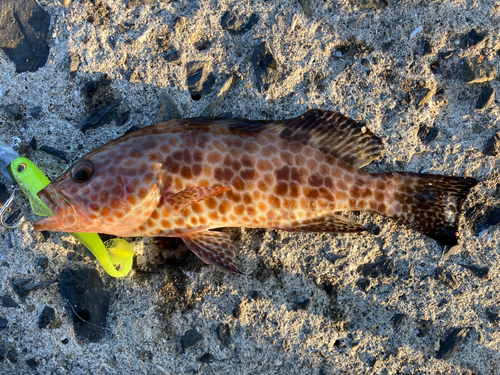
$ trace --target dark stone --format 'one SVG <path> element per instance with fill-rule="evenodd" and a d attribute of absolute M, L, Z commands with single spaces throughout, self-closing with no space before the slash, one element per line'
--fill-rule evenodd
<path fill-rule="evenodd" d="M 389 4 L 389 0 L 348 0 L 355 6 L 361 8 L 384 8 L 388 6 Z"/>
<path fill-rule="evenodd" d="M 35 370 L 36 368 L 39 364 L 39 363 L 35 358 L 31 358 L 26 360 L 26 364 L 32 369 Z"/>
<path fill-rule="evenodd" d="M 81 269 L 77 270 L 69 269 L 65 269 L 62 273 L 59 283 L 61 296 L 65 299 L 72 314 L 75 333 L 80 339 L 84 339 L 93 342 L 97 342 L 104 337 L 110 297 L 108 292 L 104 288 L 103 283 L 96 269 Z"/>
<path fill-rule="evenodd" d="M 429 41 L 424 39 L 422 39 L 418 41 L 416 46 L 415 53 L 422 56 L 429 55 L 432 51 L 432 49 Z"/>
<path fill-rule="evenodd" d="M 435 271 L 435 279 L 442 282 L 447 286 L 452 289 L 457 289 L 460 285 L 459 281 L 456 278 L 452 273 L 443 268 L 438 267 Z"/>
<path fill-rule="evenodd" d="M 427 144 L 438 139 L 440 135 L 440 132 L 438 128 L 434 126 L 421 125 L 418 131 L 417 135 L 422 142 L 426 144 Z"/>
<path fill-rule="evenodd" d="M 198 360 L 199 362 L 204 363 L 209 363 L 214 361 L 215 360 L 214 356 L 210 353 L 204 353 Z"/>
<path fill-rule="evenodd" d="M 452 355 L 464 341 L 466 337 L 470 331 L 470 328 L 453 328 L 448 334 L 445 339 L 441 341 L 439 350 L 436 353 L 436 359 L 447 359 L 452 356 Z"/>
<path fill-rule="evenodd" d="M 148 262 L 146 256 L 142 255 L 137 255 L 136 260 L 136 266 L 135 268 L 137 272 L 152 274 L 159 274 L 159 270 L 152 264 Z"/>
<path fill-rule="evenodd" d="M 186 66 L 187 73 L 186 83 L 191 96 L 201 95 L 208 94 L 215 82 L 215 77 L 213 73 L 208 70 L 209 68 L 208 63 L 203 61 L 199 61 L 197 62 L 189 62 Z"/>
<path fill-rule="evenodd" d="M 160 122 L 165 121 L 176 118 L 181 118 L 181 115 L 174 99 L 170 95 L 166 94 L 160 99 L 160 106 L 157 115 L 157 121 Z"/>
<path fill-rule="evenodd" d="M 217 335 L 223 346 L 228 347 L 230 342 L 231 336 L 230 328 L 228 324 L 224 324 L 222 323 L 217 327 L 216 331 Z"/>
<path fill-rule="evenodd" d="M 5 352 L 4 348 L 0 348 L 0 361 L 5 359 Z"/>
<path fill-rule="evenodd" d="M 211 45 L 211 44 L 210 40 L 203 38 L 193 43 L 194 47 L 199 51 L 203 51 L 208 49 Z"/>
<path fill-rule="evenodd" d="M 74 251 L 68 251 L 67 254 L 67 260 L 71 262 L 81 262 L 85 261 L 85 260 L 84 256 Z M 63 243 L 63 245 L 66 249 L 67 247 L 67 245 Z"/>
<path fill-rule="evenodd" d="M 281 76 L 279 65 L 276 59 L 273 57 L 272 52 L 267 42 L 263 42 L 256 47 L 252 55 L 252 59 L 257 87 L 261 93 L 268 90 L 271 85 L 277 83 Z"/>
<path fill-rule="evenodd" d="M 29 71 L 32 72 L 45 65 L 49 54 L 49 47 L 47 43 L 47 35 L 50 22 L 49 14 L 40 7 L 35 0 L 17 0 L 15 1 L 2 1 L 0 8 L 0 23 L 2 30 L 0 34 L 0 46 L 11 60 L 15 63 L 17 73 Z"/>
<path fill-rule="evenodd" d="M 135 125 L 134 125 L 131 127 L 127 130 L 126 130 L 124 134 L 128 134 L 138 130 L 139 128 Z"/>
<path fill-rule="evenodd" d="M 10 194 L 8 191 L 6 186 L 2 183 L 0 183 L 0 206 L 3 207 L 4 203 L 9 199 L 10 195 Z"/>
<path fill-rule="evenodd" d="M 467 269 L 477 277 L 482 279 L 486 279 L 488 278 L 489 268 L 487 267 L 482 267 L 473 265 L 459 264 L 463 267 Z"/>
<path fill-rule="evenodd" d="M 468 219 L 469 222 L 472 222 L 472 227 L 473 231 L 476 236 L 483 231 L 487 229 L 492 226 L 496 225 L 500 223 L 500 205 L 490 206 L 485 208 L 483 203 L 480 203 L 467 210 L 464 216 Z"/>
<path fill-rule="evenodd" d="M 326 259 L 335 265 L 339 265 L 343 259 L 347 258 L 347 255 L 343 254 L 330 254 L 332 255 L 328 255 Z"/>
<path fill-rule="evenodd" d="M 203 337 L 201 334 L 196 331 L 196 329 L 190 329 L 181 337 L 180 341 L 182 349 L 182 352 L 185 352 L 190 349 L 194 347 L 199 343 L 202 341 Z"/>
<path fill-rule="evenodd" d="M 373 262 L 358 266 L 357 271 L 365 277 L 378 278 L 376 277 L 383 276 L 388 277 L 392 275 L 394 268 L 394 264 L 392 260 L 387 257 L 380 257 Z"/>
<path fill-rule="evenodd" d="M 487 140 L 485 148 L 482 153 L 487 156 L 495 156 L 500 155 L 500 133 L 498 133 L 493 136 Z"/>
<path fill-rule="evenodd" d="M 241 309 L 239 305 L 235 307 L 232 311 L 232 315 L 237 319 L 240 317 L 241 313 Z"/>
<path fill-rule="evenodd" d="M 5 318 L 0 316 L 0 329 L 4 329 L 6 328 L 8 324 L 8 320 Z"/>
<path fill-rule="evenodd" d="M 430 320 L 422 319 L 418 319 L 417 322 L 417 337 L 423 337 L 427 336 L 432 326 L 432 321 Z"/>
<path fill-rule="evenodd" d="M 486 312 L 486 316 L 488 321 L 493 324 L 500 324 L 500 312 L 497 312 L 492 309 L 487 309 Z"/>
<path fill-rule="evenodd" d="M 9 119 L 14 120 L 12 121 L 17 121 L 21 120 L 24 116 L 24 112 L 21 109 L 21 105 L 17 104 L 8 104 L 10 105 L 5 105 L 0 107 L 0 108 L 4 110 Z"/>
<path fill-rule="evenodd" d="M 17 302 L 10 296 L 8 295 L 3 295 L 2 298 L 2 303 L 5 308 L 14 308 L 19 306 Z"/>
<path fill-rule="evenodd" d="M 449 301 L 445 298 L 442 299 L 442 301 L 441 299 L 437 305 L 437 307 L 441 307 L 447 304 L 448 302 Z"/>
<path fill-rule="evenodd" d="M 462 60 L 463 66 L 463 79 L 464 83 L 468 84 L 475 83 L 481 83 L 494 80 L 497 74 L 497 70 L 495 66 L 488 63 L 487 61 L 481 60 L 478 58 L 466 58 Z"/>
<path fill-rule="evenodd" d="M 38 119 L 41 112 L 42 112 L 43 108 L 39 106 L 35 107 L 30 111 L 30 114 L 33 118 Z"/>
<path fill-rule="evenodd" d="M 221 19 L 221 27 L 226 30 L 231 34 L 236 35 L 240 35 L 250 30 L 254 25 L 258 23 L 260 17 L 256 14 L 252 14 L 249 19 L 245 22 L 244 18 L 239 15 L 235 13 L 230 11 L 226 11 L 223 15 Z"/>
<path fill-rule="evenodd" d="M 407 315 L 405 314 L 397 313 L 391 318 L 392 322 L 395 329 L 399 329 L 399 328 L 403 322 Z"/>
<path fill-rule="evenodd" d="M 253 291 L 251 295 L 251 298 L 256 301 L 257 301 L 261 298 L 261 294 L 257 291 Z"/>
<path fill-rule="evenodd" d="M 45 145 L 41 145 L 39 149 L 49 154 L 59 158 L 65 161 L 68 161 L 65 153 L 53 147 Z"/>
<path fill-rule="evenodd" d="M 92 96 L 96 93 L 98 86 L 98 82 L 96 81 L 90 81 L 85 84 L 85 88 L 86 94 L 88 98 L 92 98 Z"/>
<path fill-rule="evenodd" d="M 21 296 L 33 290 L 37 290 L 38 289 L 43 288 L 57 282 L 57 280 L 51 280 L 44 282 L 34 282 L 30 279 L 24 278 L 11 278 L 11 282 L 16 293 Z"/>
<path fill-rule="evenodd" d="M 311 301 L 310 299 L 306 299 L 300 302 L 297 302 L 297 305 L 300 309 L 305 310 L 310 306 Z"/>
<path fill-rule="evenodd" d="M 304 13 L 307 17 L 311 17 L 312 13 L 312 6 L 314 5 L 314 1 L 312 0 L 298 0 L 302 8 Z"/>
<path fill-rule="evenodd" d="M 362 290 L 366 293 L 371 289 L 371 283 L 369 279 L 367 278 L 361 277 L 363 278 L 359 278 L 356 282 L 356 286 Z"/>
<path fill-rule="evenodd" d="M 38 258 L 37 257 L 36 264 L 39 266 L 43 269 L 47 269 L 49 261 L 49 259 L 45 256 L 43 256 Z"/>
<path fill-rule="evenodd" d="M 47 306 L 45 306 L 38 318 L 38 326 L 41 330 L 42 329 L 46 327 L 54 321 L 55 317 L 55 309 L 51 307 Z"/>
<path fill-rule="evenodd" d="M 87 130 L 97 128 L 115 121 L 116 125 L 119 126 L 123 125 L 128 119 L 129 115 L 129 112 L 121 113 L 118 112 L 118 108 L 121 103 L 121 99 L 116 99 L 106 103 L 86 117 L 79 125 L 80 131 L 86 132 Z"/>
<path fill-rule="evenodd" d="M 72 52 L 71 51 L 69 55 L 70 63 L 70 75 L 72 78 L 76 77 L 76 74 L 81 62 L 80 56 L 77 54 Z"/>
<path fill-rule="evenodd" d="M 16 350 L 13 348 L 12 348 L 8 350 L 5 356 L 11 363 L 15 363 L 17 362 L 17 358 L 18 356 Z"/>
<path fill-rule="evenodd" d="M 64 339 L 60 342 L 65 345 L 67 345 L 69 343 L 69 339 L 67 338 Z"/>
<path fill-rule="evenodd" d="M 490 86 L 487 86 L 483 87 L 479 96 L 476 102 L 475 107 L 477 109 L 484 109 L 490 105 L 494 100 L 495 94 L 495 90 Z"/>
<path fill-rule="evenodd" d="M 150 362 L 153 360 L 154 356 L 152 352 L 151 351 L 142 349 L 142 350 L 139 351 L 138 357 L 144 361 L 146 362 Z"/>
<path fill-rule="evenodd" d="M 33 136 L 29 143 L 31 147 L 33 150 L 37 150 L 38 146 L 37 148 L 37 142 L 35 137 Z"/>
<path fill-rule="evenodd" d="M 174 50 L 167 51 L 163 56 L 164 59 L 168 62 L 176 63 L 180 63 L 181 58 L 182 56 L 180 51 L 178 50 L 172 49 Z"/>
<path fill-rule="evenodd" d="M 483 40 L 486 36 L 486 34 L 481 33 L 477 33 L 476 29 L 471 29 L 468 33 L 463 35 L 460 40 L 460 47 L 464 49 L 467 48 L 474 46 Z"/>

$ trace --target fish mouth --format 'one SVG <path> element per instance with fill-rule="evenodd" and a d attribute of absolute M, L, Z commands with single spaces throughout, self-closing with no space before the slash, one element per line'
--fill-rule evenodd
<path fill-rule="evenodd" d="M 34 228 L 39 231 L 50 231 L 73 232 L 85 222 L 88 215 L 85 215 L 86 211 L 78 208 L 86 207 L 80 204 L 77 200 L 70 198 L 50 185 L 49 185 L 37 193 L 37 195 L 44 204 L 53 212 L 54 216 L 40 220 L 34 223 Z"/>

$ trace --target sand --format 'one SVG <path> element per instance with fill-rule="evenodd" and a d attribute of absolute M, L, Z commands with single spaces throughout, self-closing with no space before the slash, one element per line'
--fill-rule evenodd
<path fill-rule="evenodd" d="M 17 122 L 1 111 L 0 139 L 8 143 L 19 138 L 23 152 L 53 179 L 86 152 L 120 136 L 133 125 L 140 128 L 157 122 L 161 99 L 168 93 L 183 117 L 231 115 L 251 119 L 280 119 L 299 115 L 312 107 L 334 110 L 365 123 L 385 143 L 385 154 L 366 169 L 377 172 L 399 170 L 474 177 L 482 181 L 471 193 L 460 214 L 461 242 L 450 250 L 414 231 L 380 216 L 362 213 L 345 213 L 371 230 L 365 234 L 299 234 L 269 230 L 230 229 L 236 243 L 238 264 L 245 275 L 232 275 L 203 264 L 193 256 L 180 270 L 165 268 L 151 275 L 133 271 L 123 279 L 110 278 L 95 261 L 85 255 L 79 261 L 67 255 L 84 252 L 69 235 L 57 233 L 44 240 L 31 226 L 36 217 L 25 208 L 25 219 L 18 229 L 0 229 L 0 295 L 9 295 L 20 305 L 14 308 L 0 307 L 0 315 L 8 320 L 8 326 L 0 331 L 0 347 L 16 357 L 0 361 L 0 373 L 16 374 L 31 371 L 26 361 L 35 358 L 39 374 L 155 374 L 206 373 L 229 374 L 496 374 L 500 366 L 500 278 L 500 233 L 498 223 L 475 232 L 474 222 L 498 213 L 500 157 L 483 153 L 487 140 L 500 131 L 500 108 L 497 97 L 483 109 L 474 108 L 484 86 L 500 91 L 497 75 L 480 74 L 479 82 L 468 83 L 464 66 L 470 61 L 500 70 L 500 5 L 494 1 L 391 1 L 387 7 L 364 8 L 354 5 L 373 1 L 303 1 L 307 16 L 298 1 L 144 1 L 151 5 L 134 5 L 118 0 L 61 2 L 42 0 L 38 4 L 50 14 L 49 57 L 45 66 L 34 72 L 18 73 L 6 54 L 0 55 L 0 105 L 23 105 L 27 114 Z M 111 297 L 106 334 L 97 344 L 80 339 L 74 334 L 71 313 L 56 284 L 31 292 L 21 299 L 12 289 L 11 278 L 28 277 L 36 281 L 55 279 L 67 268 L 97 268 Z M 111 81 L 95 101 L 103 102 L 110 97 L 122 99 L 118 112 L 130 112 L 125 125 L 107 124 L 83 133 L 78 126 L 96 107 L 86 95 L 86 83 L 104 76 Z M 256 46 L 267 41 L 276 62 L 279 80 L 262 93 L 257 87 L 252 58 Z M 216 80 L 210 92 L 193 101 L 186 82 L 186 66 L 193 61 L 205 61 Z M 221 28 L 221 16 L 229 10 L 248 20 L 255 13 L 260 20 L 245 33 L 236 36 Z M 137 254 L 152 260 L 156 248 L 150 239 L 132 239 Z M 441 359 L 445 339 L 460 327 L 466 338 Z M 52 146 L 66 153 L 69 163 L 28 145 L 34 135 L 38 144 Z M 181 338 L 189 329 L 196 329 L 203 339 L 193 348 L 182 351 Z M 56 321 L 48 328 L 38 328 L 38 317 L 46 305 L 55 309 Z M 361 266 L 387 256 L 386 273 L 375 277 Z M 486 35 L 478 44 L 465 48 L 460 41 L 473 29 Z M 224 346 L 216 333 L 220 324 L 228 324 L 231 338 Z M 479 278 L 461 264 L 490 268 L 486 278 Z M 174 49 L 181 53 L 178 62 L 166 62 L 163 54 Z M 77 54 L 81 63 L 71 76 L 69 54 Z M 43 255 L 50 260 L 45 271 L 36 262 Z M 439 130 L 439 137 L 425 136 L 425 127 Z M 38 118 L 28 115 L 35 106 L 43 108 Z M 464 217 L 465 212 L 475 206 L 475 216 Z M 26 207 L 27 201 L 19 198 L 17 204 Z M 296 304 L 309 299 L 305 309 Z M 450 58 L 439 53 L 453 51 Z"/>

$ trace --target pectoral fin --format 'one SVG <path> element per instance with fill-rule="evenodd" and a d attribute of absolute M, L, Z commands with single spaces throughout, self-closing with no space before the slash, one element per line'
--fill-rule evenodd
<path fill-rule="evenodd" d="M 343 216 L 332 214 L 328 214 L 319 217 L 298 221 L 294 221 L 284 225 L 274 228 L 276 229 L 297 232 L 355 232 L 366 231 L 366 228 L 352 220 Z"/>
<path fill-rule="evenodd" d="M 241 273 L 238 269 L 236 264 L 234 252 L 235 252 L 235 247 L 229 236 L 225 233 L 213 231 L 203 231 L 181 236 L 187 247 L 199 257 L 204 262 L 215 266 L 220 269 L 234 273 Z"/>
<path fill-rule="evenodd" d="M 207 187 L 198 186 L 185 189 L 172 195 L 164 196 L 164 200 L 169 203 L 173 208 L 174 213 L 179 213 L 187 207 L 193 204 L 206 199 L 210 197 L 218 195 L 230 190 L 232 190 L 228 187 L 221 186 L 217 186 Z"/>

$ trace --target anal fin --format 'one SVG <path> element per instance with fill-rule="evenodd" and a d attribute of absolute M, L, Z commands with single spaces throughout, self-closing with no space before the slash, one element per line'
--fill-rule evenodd
<path fill-rule="evenodd" d="M 300 221 L 294 221 L 275 228 L 274 229 L 296 232 L 357 232 L 366 231 L 366 228 L 352 220 L 343 216 L 332 214 L 325 215 Z"/>
<path fill-rule="evenodd" d="M 237 267 L 235 257 L 235 247 L 232 241 L 226 233 L 214 231 L 202 231 L 181 236 L 187 247 L 201 259 L 205 263 L 213 265 L 222 270 L 234 273 L 241 273 Z"/>

